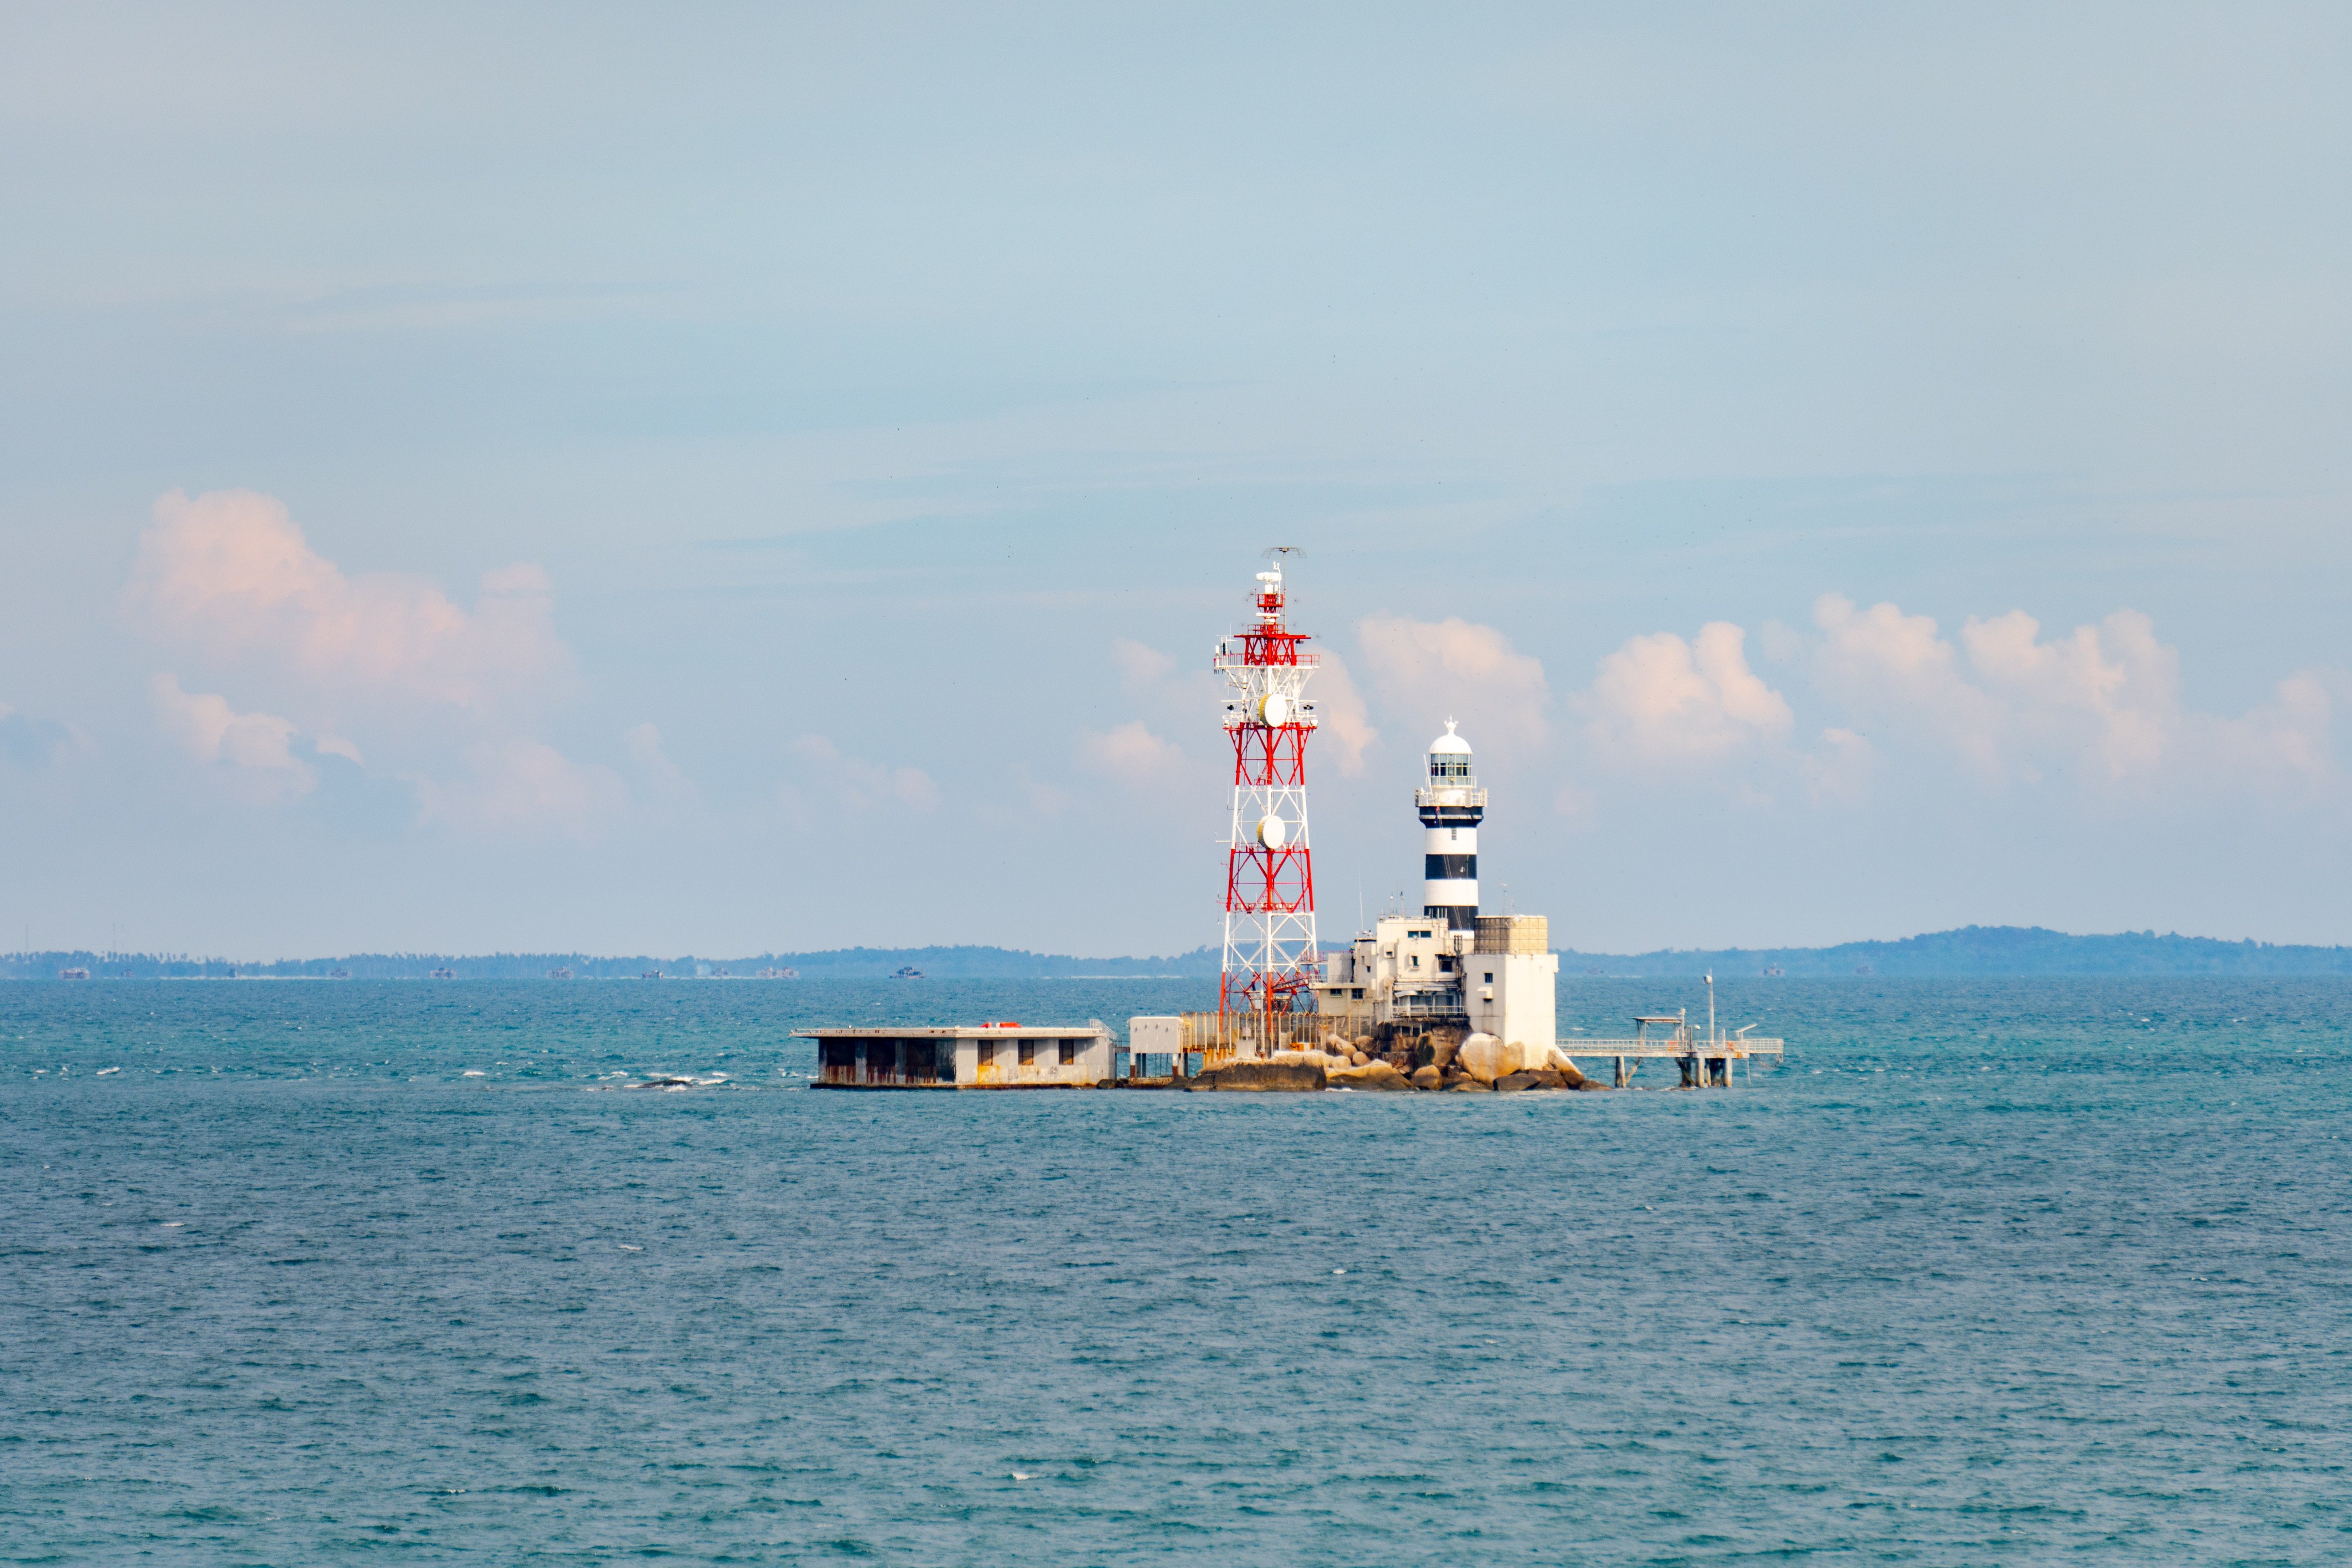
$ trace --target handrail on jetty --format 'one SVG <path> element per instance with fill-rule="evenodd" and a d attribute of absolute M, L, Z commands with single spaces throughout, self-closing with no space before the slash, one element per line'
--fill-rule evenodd
<path fill-rule="evenodd" d="M 1636 1036 L 1630 1037 L 1568 1037 L 1556 1041 L 1561 1052 L 1570 1057 L 1607 1057 L 1613 1059 L 1615 1087 L 1629 1087 L 1641 1059 L 1670 1059 L 1680 1064 L 1685 1087 L 1730 1087 L 1734 1062 L 1748 1061 L 1751 1082 L 1754 1056 L 1783 1057 L 1786 1044 L 1782 1038 L 1750 1036 L 1747 1027 L 1728 1035 L 1695 1029 L 1682 1014 L 1635 1017 Z M 1651 1034 L 1652 1026 L 1672 1026 L 1661 1035 Z"/>

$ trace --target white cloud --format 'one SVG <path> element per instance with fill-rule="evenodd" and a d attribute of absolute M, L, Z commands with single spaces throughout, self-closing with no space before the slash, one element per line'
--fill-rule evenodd
<path fill-rule="evenodd" d="M 1595 749 L 1612 759 L 1654 762 L 1700 762 L 1723 756 L 1753 741 L 1781 739 L 1792 726 L 1793 715 L 1787 701 L 1751 671 L 1745 658 L 1743 629 L 1728 622 L 1706 624 L 1691 642 L 1672 632 L 1633 637 L 1601 662 L 1598 676 L 1577 705 L 1589 715 L 1588 732 Z"/>
<path fill-rule="evenodd" d="M 2332 683 L 2340 692 L 2347 684 L 2339 672 L 2333 677 L 2304 670 L 2281 680 L 2269 699 L 2238 720 L 2189 716 L 2186 750 L 2203 756 L 2228 759 L 2238 774 L 2258 795 L 2272 800 L 2309 802 L 2326 794 L 2340 782 L 2332 749 Z"/>
<path fill-rule="evenodd" d="M 487 573 L 475 607 L 463 609 L 430 581 L 385 572 L 348 576 L 311 548 L 279 500 L 253 491 L 224 489 L 193 498 L 173 490 L 154 503 L 152 527 L 142 536 L 125 598 L 128 609 L 154 635 L 218 660 L 257 660 L 270 671 L 312 689 L 347 699 L 386 698 L 476 710 L 537 689 L 569 668 L 568 654 L 552 632 L 551 585 L 541 568 L 522 563 Z"/>
<path fill-rule="evenodd" d="M 1079 753 L 1087 764 L 1135 786 L 1160 784 L 1181 773 L 1185 763 L 1182 752 L 1172 743 L 1152 733 L 1142 721 L 1131 721 L 1113 727 L 1108 732 L 1086 731 L 1080 736 Z"/>
<path fill-rule="evenodd" d="M 1956 749 L 1980 777 L 1995 781 L 2003 776 L 2000 742 L 2005 718 L 2001 705 L 1959 674 L 1957 650 L 1938 635 L 1936 621 L 1925 616 L 1905 616 L 1895 604 L 1882 602 L 1864 613 L 1841 595 L 1827 593 L 1815 602 L 1814 621 L 1824 636 L 1813 660 L 1816 683 L 1825 694 L 1861 717 L 1926 730 Z"/>
<path fill-rule="evenodd" d="M 2066 638 L 2042 643 L 2038 621 L 2020 609 L 1989 620 L 1969 619 L 1961 635 L 1972 667 L 1988 686 L 2009 699 L 2011 717 L 2029 743 L 2037 741 L 2089 752 L 2114 780 L 2158 767 L 2182 727 L 2178 653 L 2156 641 L 2151 619 L 2137 611 L 2117 611 L 2096 626 L 2081 626 Z"/>
<path fill-rule="evenodd" d="M 296 726 L 289 720 L 267 713 L 236 711 L 222 695 L 186 693 L 174 673 L 158 673 L 150 683 L 151 700 L 161 725 L 194 760 L 232 769 L 249 791 L 263 799 L 290 798 L 309 792 L 316 783 L 316 772 L 291 752 Z"/>
<path fill-rule="evenodd" d="M 859 810 L 891 802 L 920 811 L 935 810 L 941 800 L 939 787 L 923 770 L 909 766 L 890 767 L 847 755 L 825 736 L 811 734 L 799 737 L 793 748 L 804 765 L 801 786 L 787 785 L 783 792 L 787 804 L 794 806 L 807 820 L 815 821 L 821 805 L 836 805 Z"/>
<path fill-rule="evenodd" d="M 1112 658 L 1125 682 L 1131 686 L 1148 684 L 1164 677 L 1173 669 L 1175 661 L 1171 657 L 1134 639 L 1120 637 L 1112 642 Z"/>
<path fill-rule="evenodd" d="M 1364 700 L 1343 660 L 1336 654 L 1326 652 L 1307 689 L 1317 707 L 1318 734 L 1328 735 L 1340 775 L 1353 777 L 1364 774 L 1366 751 L 1378 738 L 1379 732 L 1371 724 Z"/>
<path fill-rule="evenodd" d="M 1049 818 L 1058 816 L 1070 806 L 1071 799 L 1069 792 L 1059 785 L 1037 779 L 1025 766 L 1016 765 L 1010 774 L 1017 789 L 1035 814 Z"/>
<path fill-rule="evenodd" d="M 250 490 L 219 490 L 191 498 L 175 490 L 157 500 L 123 594 L 124 609 L 147 634 L 221 668 L 289 716 L 234 713 L 225 698 L 158 695 L 157 706 L 184 742 L 200 750 L 217 742 L 224 760 L 307 790 L 315 775 L 289 749 L 295 733 L 309 735 L 311 751 L 408 781 L 425 818 L 503 833 L 594 836 L 629 802 L 629 789 L 610 768 L 574 763 L 531 733 L 530 710 L 569 683 L 570 655 L 553 631 L 551 587 L 546 572 L 528 563 L 486 572 L 474 604 L 462 606 L 433 581 L 392 572 L 349 574 L 313 549 L 279 500 Z M 658 799 L 677 781 L 655 767 L 648 777 Z"/>
<path fill-rule="evenodd" d="M 2181 700 L 2179 650 L 2159 642 L 2148 616 L 2127 609 L 2045 640 L 2039 621 L 2022 610 L 1967 621 L 1959 636 L 1966 660 L 1930 619 L 1884 602 L 1863 613 L 1843 597 L 1825 594 L 1815 606 L 1815 621 L 1825 636 L 1812 660 L 1820 690 L 1855 717 L 1898 735 L 1925 736 L 1956 750 L 1982 781 L 2031 784 L 2063 776 L 2151 798 L 2184 791 L 2255 791 L 2267 796 L 2313 795 L 2335 783 L 2328 678 L 2304 671 L 2282 681 L 2270 700 L 2238 720 L 2188 710 Z"/>
<path fill-rule="evenodd" d="M 1880 766 L 1880 755 L 1866 737 L 1848 729 L 1832 727 L 1822 731 L 1821 748 L 1799 760 L 1810 796 L 1816 805 L 1854 805 L 1869 797 Z"/>
<path fill-rule="evenodd" d="M 627 809 L 631 800 L 626 784 L 608 767 L 573 763 L 553 747 L 537 740 L 519 738 L 468 748 L 466 771 L 452 782 L 417 780 L 424 816 L 470 832 L 526 838 L 566 837 L 591 840 L 601 837 Z"/>
<path fill-rule="evenodd" d="M 624 732 L 622 739 L 631 763 L 654 798 L 670 805 L 688 805 L 699 800 L 699 790 L 663 752 L 657 727 L 648 721 L 633 727 Z"/>
<path fill-rule="evenodd" d="M 1387 708 L 1418 714 L 1433 735 L 1445 717 L 1458 718 L 1475 743 L 1535 744 L 1546 738 L 1549 693 L 1541 661 L 1514 650 L 1507 637 L 1495 628 L 1454 618 L 1433 623 L 1392 616 L 1373 616 L 1358 623 L 1358 631 L 1372 681 Z"/>

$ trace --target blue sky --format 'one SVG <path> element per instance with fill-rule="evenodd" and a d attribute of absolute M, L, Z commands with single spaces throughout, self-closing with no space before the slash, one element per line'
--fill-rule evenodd
<path fill-rule="evenodd" d="M 17 8 L 0 32 L 0 941 L 289 955 L 365 948 L 703 951 L 977 941 L 1089 953 L 1187 949 L 1215 938 L 1225 763 L 1207 659 L 1270 543 L 1297 544 L 1297 618 L 1330 652 L 1313 827 L 1328 935 L 1418 876 L 1409 797 L 1423 742 L 1457 716 L 1493 791 L 1485 879 L 1580 948 L 1829 942 L 1980 921 L 2351 942 L 2352 788 L 2345 775 L 2352 278 L 2352 21 L 2340 7 L 1637 7 L 1047 9 Z"/>

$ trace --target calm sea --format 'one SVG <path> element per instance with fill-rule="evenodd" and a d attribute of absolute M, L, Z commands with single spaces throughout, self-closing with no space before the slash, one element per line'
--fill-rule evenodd
<path fill-rule="evenodd" d="M 787 1031 L 820 1020 L 1080 1022 L 1201 1004 L 1197 985 L 1170 983 L 110 983 L 0 985 L 0 1561 L 55 1563 L 2312 1563 L 2352 1560 L 2352 984 L 2341 981 L 1895 982 L 1729 984 L 1723 1014 L 1791 1039 L 1787 1064 L 1731 1092 L 1507 1096 L 809 1093 L 810 1050 Z M 1695 984 L 1580 981 L 1564 987 L 1564 1028 L 1705 1003 Z M 658 1073 L 725 1080 L 671 1093 L 617 1087 Z"/>

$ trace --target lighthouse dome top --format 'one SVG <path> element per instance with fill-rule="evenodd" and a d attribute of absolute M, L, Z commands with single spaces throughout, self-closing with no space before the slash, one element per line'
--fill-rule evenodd
<path fill-rule="evenodd" d="M 1455 733 L 1455 721 L 1448 720 L 1446 732 L 1432 742 L 1427 749 L 1432 754 L 1445 753 L 1469 754 L 1472 749 L 1469 743 Z"/>

